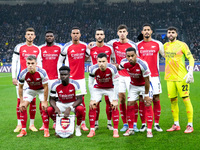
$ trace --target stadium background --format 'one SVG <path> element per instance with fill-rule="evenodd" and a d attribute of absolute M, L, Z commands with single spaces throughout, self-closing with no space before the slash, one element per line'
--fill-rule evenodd
<path fill-rule="evenodd" d="M 26 27 L 34 27 L 36 31 L 36 35 L 35 44 L 39 45 L 44 43 L 44 34 L 47 29 L 51 29 L 55 31 L 56 35 L 56 42 L 61 43 L 65 43 L 71 40 L 70 35 L 70 31 L 73 26 L 80 26 L 82 35 L 81 40 L 87 43 L 94 40 L 94 32 L 97 27 L 103 27 L 106 35 L 106 41 L 117 37 L 116 32 L 117 26 L 122 23 L 126 24 L 129 28 L 129 33 L 128 38 L 137 42 L 137 36 L 140 32 L 142 24 L 148 22 L 153 25 L 154 32 L 153 37 L 159 40 L 163 43 L 167 41 L 165 35 L 167 26 L 173 25 L 179 28 L 179 39 L 186 42 L 190 48 L 196 61 L 195 71 L 200 70 L 199 58 L 200 54 L 200 38 L 199 34 L 200 14 L 200 0 L 189 1 L 185 0 L 170 0 L 166 1 L 162 0 L 99 0 L 101 1 L 93 0 L 66 0 L 48 0 L 44 1 L 36 0 L 0 0 L 0 58 L 4 66 L 0 68 L 0 72 L 11 72 L 11 66 L 10 66 L 13 50 L 16 44 L 25 41 L 24 35 Z M 199 149 L 200 128 L 199 124 L 200 120 L 199 99 L 199 72 L 194 73 L 195 83 L 191 85 L 191 98 L 194 109 L 194 133 L 187 135 L 183 133 L 187 122 L 184 103 L 179 99 L 181 131 L 174 133 L 162 132 L 164 133 L 153 132 L 155 138 L 147 139 L 145 133 L 139 133 L 133 136 L 125 137 L 120 132 L 120 138 L 114 139 L 111 132 L 106 129 L 105 103 L 101 103 L 100 128 L 93 140 L 86 137 L 89 132 L 82 132 L 82 137 L 75 137 L 71 139 L 58 139 L 54 136 L 54 132 L 52 128 L 52 120 L 50 123 L 50 138 L 43 138 L 43 132 L 35 133 L 28 131 L 28 136 L 22 139 L 18 139 L 13 131 L 16 125 L 16 116 L 15 112 L 16 106 L 16 93 L 15 88 L 12 84 L 10 73 L 0 73 L 0 97 L 1 101 L 0 110 L 0 121 L 1 119 L 0 130 L 1 135 L 0 146 L 1 150 L 19 149 L 23 150 L 32 149 L 80 149 L 84 150 L 93 149 L 122 149 L 126 150 L 133 149 L 193 149 Z M 161 96 L 161 102 L 162 110 L 160 124 L 164 130 L 170 127 L 173 121 L 171 116 L 170 103 L 167 97 L 166 82 L 163 80 L 164 72 L 161 72 L 161 81 L 163 89 Z M 35 124 L 38 129 L 41 125 L 41 118 L 39 115 L 39 109 L 37 109 Z M 161 57 L 160 67 L 164 67 L 164 61 Z M 140 120 L 138 117 L 138 128 L 141 124 Z M 85 100 L 89 100 L 89 91 Z M 119 128 L 122 127 L 122 121 L 120 120 Z M 87 126 L 89 124 L 87 111 Z M 85 103 L 88 109 L 88 101 Z M 86 78 L 89 76 L 86 72 Z"/>

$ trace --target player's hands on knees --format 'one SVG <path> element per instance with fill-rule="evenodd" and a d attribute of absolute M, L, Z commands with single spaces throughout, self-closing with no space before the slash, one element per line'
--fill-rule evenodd
<path fill-rule="evenodd" d="M 95 109 L 97 105 L 96 101 L 95 100 L 91 100 L 89 106 L 90 109 Z"/>
<path fill-rule="evenodd" d="M 15 78 L 13 78 L 12 81 L 13 85 L 17 86 L 18 84 L 18 80 Z"/>
<path fill-rule="evenodd" d="M 48 105 L 48 101 L 43 101 L 41 102 L 42 110 L 43 110 L 47 111 Z"/>
<path fill-rule="evenodd" d="M 61 113 L 59 108 L 57 106 L 55 109 L 55 113 L 58 114 L 59 117 Z"/>
<path fill-rule="evenodd" d="M 64 113 L 64 118 L 68 118 L 70 114 L 71 108 L 69 107 L 67 107 Z"/>
<path fill-rule="evenodd" d="M 27 109 L 27 105 L 26 107 L 25 101 L 20 101 L 20 103 L 19 108 L 21 112 Z"/>
<path fill-rule="evenodd" d="M 118 107 L 118 101 L 117 100 L 113 100 L 111 103 L 111 106 L 113 110 L 116 110 Z"/>
<path fill-rule="evenodd" d="M 152 102 L 152 97 L 151 99 L 148 95 L 147 97 L 144 97 L 144 100 L 145 106 L 151 106 Z"/>

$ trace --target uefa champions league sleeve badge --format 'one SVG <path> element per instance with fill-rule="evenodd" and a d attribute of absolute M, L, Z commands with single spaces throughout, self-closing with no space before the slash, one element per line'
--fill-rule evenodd
<path fill-rule="evenodd" d="M 65 138 L 72 137 L 74 132 L 75 119 L 75 115 L 71 115 L 67 118 L 64 118 L 64 114 L 61 114 L 59 117 L 57 113 L 56 118 L 56 126 L 55 130 L 56 136 L 63 138 Z"/>

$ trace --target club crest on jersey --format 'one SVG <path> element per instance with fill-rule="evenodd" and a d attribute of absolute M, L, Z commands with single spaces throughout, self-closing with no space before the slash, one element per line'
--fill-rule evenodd
<path fill-rule="evenodd" d="M 60 124 L 63 129 L 67 129 L 69 127 L 70 123 L 70 119 L 68 118 L 63 118 L 60 120 Z"/>
<path fill-rule="evenodd" d="M 84 51 L 86 49 L 81 49 L 81 51 Z"/>
<path fill-rule="evenodd" d="M 37 53 L 37 51 L 33 51 L 33 53 Z"/>
<path fill-rule="evenodd" d="M 108 53 L 110 51 L 105 51 L 105 53 Z"/>
<path fill-rule="evenodd" d="M 36 81 L 40 80 L 40 78 L 36 78 Z"/>
<path fill-rule="evenodd" d="M 152 46 L 150 47 L 155 48 L 157 46 Z"/>
<path fill-rule="evenodd" d="M 58 50 L 54 50 L 54 52 L 58 52 Z"/>

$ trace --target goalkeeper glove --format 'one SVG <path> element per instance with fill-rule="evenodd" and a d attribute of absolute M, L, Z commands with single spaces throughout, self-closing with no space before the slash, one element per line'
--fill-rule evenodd
<path fill-rule="evenodd" d="M 193 73 L 193 67 L 191 65 L 188 72 L 185 76 L 184 79 L 186 79 L 186 83 L 193 83 L 194 82 Z"/>

